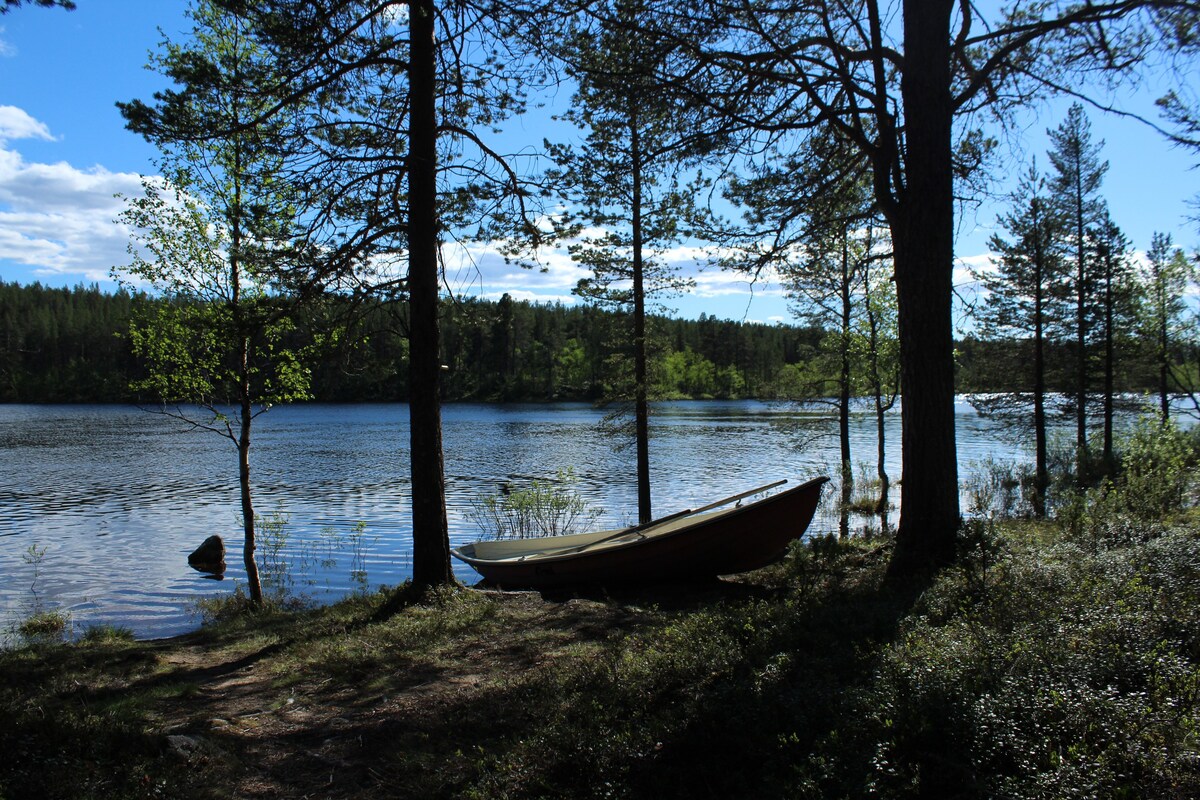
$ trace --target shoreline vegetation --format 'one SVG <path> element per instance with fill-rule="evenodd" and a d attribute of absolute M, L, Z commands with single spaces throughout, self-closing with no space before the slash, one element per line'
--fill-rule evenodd
<path fill-rule="evenodd" d="M 822 538 L 797 546 L 780 565 L 736 579 L 698 585 L 559 596 L 460 588 L 438 591 L 398 609 L 377 592 L 306 611 L 233 615 L 179 639 L 137 642 L 112 630 L 96 629 L 73 644 L 42 642 L 0 652 L 3 675 L 0 792 L 2 798 L 426 797 L 430 798 L 637 797 L 1186 797 L 1200 793 L 1200 540 L 1192 517 L 1121 533 L 1090 507 L 1076 526 L 1024 521 L 968 525 L 960 539 L 962 562 L 925 583 L 890 584 L 884 578 L 889 541 Z"/>
<path fill-rule="evenodd" d="M 1187 797 L 1200 795 L 1200 520 L 1197 510 L 1200 436 L 1146 418 L 1121 443 L 1118 471 L 1096 486 L 1079 489 L 1065 472 L 1054 486 L 1049 520 L 1016 516 L 1022 482 L 998 474 L 971 487 L 971 513 L 959 531 L 955 564 L 918 580 L 887 578 L 893 538 L 820 536 L 795 544 L 782 562 L 754 573 L 703 583 L 553 594 L 450 586 L 420 594 L 409 587 L 364 591 L 328 607 L 296 609 L 283 594 L 256 611 L 239 595 L 205 604 L 209 622 L 197 632 L 173 639 L 142 641 L 113 628 L 93 628 L 73 642 L 31 630 L 22 645 L 0 651 L 0 746 L 9 756 L 0 767 L 0 798 L 474 798 Z"/>

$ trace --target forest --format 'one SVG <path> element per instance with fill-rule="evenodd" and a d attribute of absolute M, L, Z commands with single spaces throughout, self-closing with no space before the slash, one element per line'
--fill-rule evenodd
<path fill-rule="evenodd" d="M 622 314 L 588 305 L 539 305 L 504 297 L 497 302 L 467 298 L 443 301 L 443 362 L 450 367 L 442 382 L 442 400 L 483 402 L 614 401 L 628 382 L 628 321 Z M 56 288 L 0 282 L 0 403 L 159 403 L 161 399 L 132 388 L 144 375 L 145 365 L 132 351 L 128 329 L 138 309 L 162 300 L 123 290 L 104 292 L 95 286 Z M 825 399 L 837 393 L 837 336 L 819 328 L 739 322 L 706 317 L 695 320 L 650 316 L 651 393 L 654 399 Z M 328 308 L 300 324 L 301 331 L 315 331 L 319 320 L 340 320 L 351 333 L 311 354 L 304 368 L 312 374 L 310 400 L 318 402 L 390 402 L 407 400 L 405 317 L 403 303 L 390 308 L 379 303 L 361 314 L 338 313 Z M 1032 343 L 1024 339 L 969 336 L 956 341 L 957 393 L 1022 393 L 1030 388 L 1020 371 Z M 1147 394 L 1158 386 L 1148 341 L 1132 337 L 1124 339 L 1115 388 L 1120 393 Z M 1172 355 L 1172 393 L 1192 391 L 1199 352 L 1194 339 L 1179 338 Z M 1061 394 L 1071 388 L 1071 348 L 1065 342 L 1051 345 L 1048 390 Z M 852 397 L 864 397 L 866 387 L 855 363 Z M 300 349 L 298 332 L 292 346 Z"/>
<path fill-rule="evenodd" d="M 442 304 L 443 361 L 449 368 L 442 384 L 443 400 L 496 402 L 616 399 L 625 374 L 620 356 L 628 345 L 627 320 L 617 313 L 589 306 L 537 305 L 504 297 L 495 302 L 471 299 L 447 300 Z M 0 360 L 0 402 L 122 402 L 159 403 L 162 398 L 137 392 L 131 387 L 144 377 L 144 366 L 131 349 L 129 327 L 136 314 L 162 300 L 124 291 L 105 293 L 93 286 L 63 289 L 0 283 L 0 318 L 4 327 Z M 658 399 L 803 397 L 809 369 L 824 336 L 820 330 L 710 319 L 685 320 L 651 317 L 655 347 L 653 393 Z M 331 302 L 302 319 L 288 344 L 298 350 L 317 332 L 344 331 L 318 350 L 308 349 L 304 369 L 311 374 L 311 400 L 326 402 L 387 402 L 408 400 L 406 318 L 404 304 L 375 304 L 351 313 Z"/>

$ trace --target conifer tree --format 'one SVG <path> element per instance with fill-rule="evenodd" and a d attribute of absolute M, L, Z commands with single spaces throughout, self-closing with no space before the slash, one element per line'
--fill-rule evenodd
<path fill-rule="evenodd" d="M 1186 310 L 1184 295 L 1194 271 L 1182 249 L 1173 246 L 1171 234 L 1154 232 L 1142 278 L 1144 300 L 1141 326 L 1143 338 L 1148 344 L 1157 375 L 1157 389 L 1160 421 L 1165 426 L 1170 420 L 1170 392 L 1181 384 L 1173 374 L 1173 362 L 1183 315 Z"/>
<path fill-rule="evenodd" d="M 565 230 L 579 233 L 585 223 L 590 231 L 569 247 L 573 258 L 591 269 L 592 277 L 580 281 L 575 293 L 590 300 L 627 309 L 632 317 L 633 389 L 639 523 L 652 519 L 649 447 L 649 374 L 647 349 L 647 298 L 684 290 L 692 284 L 657 253 L 685 239 L 701 212 L 694 203 L 703 181 L 685 185 L 678 176 L 683 169 L 700 161 L 713 142 L 704 135 L 705 124 L 700 109 L 670 96 L 656 80 L 677 46 L 672 36 L 661 36 L 645 25 L 644 0 L 615 0 L 611 5 L 590 10 L 596 22 L 567 26 L 559 52 L 578 87 L 565 118 L 586 134 L 580 146 L 547 145 L 559 165 L 553 174 L 566 193 L 571 210 L 563 220 Z"/>
<path fill-rule="evenodd" d="M 980 311 L 983 333 L 990 336 L 1031 335 L 1030 386 L 1032 391 L 1035 464 L 1033 503 L 1035 514 L 1044 517 L 1048 470 L 1046 388 L 1046 345 L 1061 328 L 1059 321 L 1065 307 L 1062 300 L 1065 281 L 1063 258 L 1059 235 L 1060 220 L 1046 197 L 1046 185 L 1034 162 L 1019 183 L 1012 199 L 1013 210 L 1001 217 L 1000 222 L 1010 238 L 997 233 L 989 241 L 989 247 L 1000 257 L 993 262 L 994 269 L 976 274 L 988 295 Z"/>
<path fill-rule="evenodd" d="M 1099 191 L 1109 164 L 1099 158 L 1104 142 L 1092 142 L 1090 123 L 1081 105 L 1075 102 L 1068 111 L 1067 117 L 1057 128 L 1048 131 L 1051 142 L 1049 157 L 1054 170 L 1051 179 L 1051 201 L 1062 222 L 1062 237 L 1069 262 L 1069 291 L 1073 307 L 1073 328 L 1075 371 L 1074 411 L 1076 424 L 1076 479 L 1081 482 L 1089 480 L 1089 465 L 1087 413 L 1091 373 L 1089 360 L 1102 310 L 1098 301 L 1100 294 L 1100 266 L 1097 262 L 1095 250 L 1089 246 L 1089 233 L 1102 225 L 1106 216 L 1106 205 Z"/>
<path fill-rule="evenodd" d="M 1114 434 L 1116 367 L 1119 359 L 1118 343 L 1126 340 L 1136 322 L 1138 297 L 1136 278 L 1130 258 L 1128 240 L 1112 220 L 1106 210 L 1098 225 L 1089 234 L 1090 245 L 1095 253 L 1098 274 L 1101 336 L 1103 343 L 1103 425 L 1102 462 L 1105 474 L 1111 474 L 1115 467 Z"/>

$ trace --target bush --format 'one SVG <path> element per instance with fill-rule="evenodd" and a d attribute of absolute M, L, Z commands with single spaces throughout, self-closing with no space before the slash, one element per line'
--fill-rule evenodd
<path fill-rule="evenodd" d="M 867 789 L 879 796 L 1102 797 L 1179 797 L 1200 795 L 1200 676 L 1197 602 L 1200 598 L 1200 540 L 1193 533 L 1169 532 L 1158 539 L 1091 555 L 1070 543 L 1000 555 L 990 570 L 987 603 L 973 598 L 979 580 L 964 567 L 948 571 L 928 593 L 894 645 L 886 649 L 870 686 L 856 699 L 873 755 Z"/>
<path fill-rule="evenodd" d="M 1124 504 L 1132 515 L 1141 520 L 1156 519 L 1178 511 L 1192 502 L 1196 486 L 1195 471 L 1200 461 L 1200 451 L 1195 433 L 1181 430 L 1173 424 L 1162 425 L 1154 418 L 1142 417 L 1127 435 L 1118 440 L 1119 463 L 1118 485 L 1124 496 Z"/>
<path fill-rule="evenodd" d="M 554 480 L 533 479 L 527 487 L 516 489 L 506 488 L 497 493 L 472 503 L 468 516 L 480 529 L 485 537 L 500 539 L 517 539 L 568 534 L 592 526 L 604 511 L 591 506 L 575 487 L 578 480 L 573 469 L 557 470 Z"/>

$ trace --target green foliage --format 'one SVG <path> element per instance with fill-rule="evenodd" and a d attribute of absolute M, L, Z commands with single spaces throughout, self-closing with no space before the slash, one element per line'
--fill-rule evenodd
<path fill-rule="evenodd" d="M 117 402 L 131 399 L 128 381 L 139 369 L 127 343 L 122 337 L 137 296 L 125 290 L 105 294 L 96 285 L 70 288 L 49 288 L 36 283 L 24 286 L 0 280 L 0 402 Z"/>
<path fill-rule="evenodd" d="M 603 508 L 592 507 L 576 488 L 578 478 L 572 468 L 558 470 L 554 479 L 533 479 L 525 486 L 518 488 L 506 487 L 497 493 L 472 502 L 468 517 L 479 527 L 483 536 L 498 539 L 517 539 L 568 534 L 587 530 L 603 513 Z"/>
<path fill-rule="evenodd" d="M 906 624 L 896 644 L 886 650 L 870 687 L 856 699 L 873 756 L 867 787 L 882 797 L 967 795 L 1024 798 L 1083 796 L 1173 797 L 1195 793 L 1200 781 L 1194 765 L 1198 747 L 1196 694 L 1200 687 L 1200 670 L 1193 644 L 1178 635 L 1194 622 L 1197 597 L 1195 580 L 1200 564 L 1200 541 L 1192 534 L 1176 533 L 1131 549 L 1090 555 L 1069 544 L 991 552 L 989 561 L 962 565 L 940 580 Z M 979 593 L 981 574 L 989 586 L 986 596 Z"/>
<path fill-rule="evenodd" d="M 1168 517 L 1195 503 L 1198 483 L 1196 471 L 1200 463 L 1200 429 L 1185 431 L 1170 423 L 1164 424 L 1156 419 L 1142 417 L 1129 432 L 1118 438 L 1119 466 L 1117 489 L 1124 495 L 1126 506 L 1136 520 L 1151 521 Z"/>
<path fill-rule="evenodd" d="M 119 291 L 110 295 L 93 288 L 56 289 L 0 283 L 0 402 L 114 402 L 202 393 L 219 401 L 231 397 L 227 362 L 218 357 L 212 317 L 184 302 Z M 594 400 L 615 377 L 608 360 L 620 342 L 608 331 L 627 326 L 622 316 L 594 307 L 466 300 L 443 302 L 443 362 L 452 368 L 443 376 L 447 400 L 507 401 Z M 337 330 L 338 322 L 351 316 L 344 302 L 331 298 L 299 311 L 294 326 L 280 327 L 272 362 L 253 365 L 273 393 L 287 388 L 293 398 L 307 373 L 312 399 L 326 402 L 399 401 L 407 399 L 407 309 L 398 303 L 368 302 L 344 332 Z M 805 397 L 811 392 L 795 380 L 820 332 L 788 326 L 735 322 L 705 316 L 698 320 L 650 319 L 662 344 L 657 354 L 661 364 L 683 358 L 711 365 L 713 379 L 701 381 L 702 394 L 717 397 Z M 651 376 L 660 397 L 690 397 L 687 373 L 672 372 L 669 380 L 661 367 L 651 364 Z M 130 319 L 146 355 L 165 366 L 152 377 L 132 348 Z M 159 325 L 171 332 L 170 339 L 159 341 L 150 332 Z"/>
<path fill-rule="evenodd" d="M 1196 431 L 1184 431 L 1151 417 L 1144 417 L 1117 440 L 1117 464 L 1115 474 L 1097 486 L 1069 492 L 1059 502 L 1057 517 L 1071 541 L 1095 550 L 1126 546 L 1157 535 L 1173 520 L 1195 504 L 1198 484 L 1196 472 L 1200 457 Z"/>
<path fill-rule="evenodd" d="M 102 645 L 125 644 L 134 642 L 135 638 L 132 630 L 128 627 L 105 624 L 89 625 L 78 641 L 84 645 Z"/>
<path fill-rule="evenodd" d="M 529 594 L 438 590 L 384 617 L 385 594 L 360 595 L 328 608 L 234 619 L 200 633 L 202 644 L 118 641 L 1 651 L 1 746 L 12 755 L 0 769 L 0 797 L 207 796 L 235 794 L 264 751 L 291 752 L 296 736 L 319 735 L 323 754 L 340 759 L 338 793 L 348 797 L 588 798 L 1063 797 L 1187 798 L 1200 792 L 1200 539 L 1186 527 L 1130 538 L 1130 545 L 1097 550 L 1059 539 L 1050 523 L 997 523 L 977 519 L 960 534 L 960 562 L 928 583 L 906 588 L 884 583 L 888 543 L 821 537 L 794 547 L 783 563 L 743 581 L 550 600 Z M 196 714 L 197 668 L 167 656 L 176 647 L 253 670 L 237 699 L 204 696 L 205 702 L 307 703 L 312 715 L 287 714 L 287 737 L 276 739 L 209 733 L 207 714 L 186 734 L 213 745 L 205 769 L 182 763 L 167 745 L 165 721 Z M 327 793 L 327 775 L 298 770 L 273 776 L 283 794 Z M 328 718 L 353 735 L 329 738 Z"/>
<path fill-rule="evenodd" d="M 61 641 L 68 632 L 70 625 L 70 617 L 69 613 L 56 609 L 45 609 L 33 613 L 18 623 L 16 630 L 19 635 L 27 641 L 34 642 Z"/>

